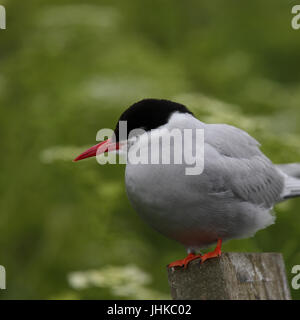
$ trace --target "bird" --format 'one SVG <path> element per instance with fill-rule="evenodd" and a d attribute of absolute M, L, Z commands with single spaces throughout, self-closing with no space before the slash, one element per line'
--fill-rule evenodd
<path fill-rule="evenodd" d="M 175 129 L 184 135 L 185 130 L 204 130 L 203 143 L 204 152 L 203 167 L 200 174 L 186 174 L 187 162 L 164 164 L 160 155 L 158 163 L 132 163 L 127 160 L 125 172 L 125 185 L 128 198 L 132 206 L 144 221 L 161 234 L 180 243 L 186 248 L 187 256 L 168 265 L 169 268 L 178 267 L 186 268 L 191 261 L 199 258 L 202 264 L 207 260 L 221 256 L 221 246 L 224 241 L 252 237 L 257 231 L 272 225 L 275 220 L 274 205 L 288 199 L 300 196 L 300 163 L 275 165 L 260 149 L 260 143 L 246 132 L 239 128 L 226 124 L 211 124 L 200 121 L 185 105 L 168 100 L 147 98 L 134 103 L 122 113 L 113 132 L 113 137 L 103 141 L 92 147 L 74 159 L 75 162 L 107 152 L 115 151 L 121 153 L 125 147 L 129 159 L 138 150 L 154 154 L 160 152 L 151 149 L 149 137 L 159 133 L 163 136 Z M 197 141 L 194 134 L 190 139 L 185 139 L 185 146 L 190 150 Z M 176 140 L 170 145 L 171 153 L 176 150 L 183 159 L 183 148 L 177 148 Z M 120 135 L 121 124 L 126 122 L 128 134 Z M 201 254 L 201 249 L 216 245 L 213 251 Z M 162 150 L 161 155 L 165 154 L 168 150 Z M 160 142 L 159 147 L 165 148 Z M 136 132 L 130 136 L 129 132 Z"/>

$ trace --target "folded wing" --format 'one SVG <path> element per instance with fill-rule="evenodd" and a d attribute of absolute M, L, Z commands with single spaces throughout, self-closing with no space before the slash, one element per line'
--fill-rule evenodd
<path fill-rule="evenodd" d="M 215 124 L 211 125 L 207 125 L 205 132 L 205 139 L 207 151 L 205 163 L 209 171 L 208 177 L 214 176 L 213 181 L 214 184 L 218 183 L 222 185 L 213 185 L 215 191 L 219 190 L 223 192 L 231 192 L 238 200 L 243 201 L 250 202 L 265 208 L 271 208 L 276 203 L 281 200 L 281 196 L 284 186 L 284 178 L 268 158 L 259 149 L 260 145 L 257 141 L 245 132 L 232 126 L 220 124 Z"/>

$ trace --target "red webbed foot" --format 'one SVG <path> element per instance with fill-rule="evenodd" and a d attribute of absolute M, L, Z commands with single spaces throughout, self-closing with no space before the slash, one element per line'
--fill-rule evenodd
<path fill-rule="evenodd" d="M 207 260 L 213 258 L 220 257 L 221 255 L 221 249 L 222 243 L 222 239 L 218 239 L 217 245 L 214 251 L 210 252 L 209 252 L 205 254 L 201 257 L 201 264 L 205 262 Z"/>
<path fill-rule="evenodd" d="M 168 268 L 175 267 L 182 267 L 186 268 L 190 262 L 196 259 L 202 259 L 202 255 L 200 254 L 189 253 L 187 257 L 181 260 L 178 260 L 173 262 L 168 265 Z"/>

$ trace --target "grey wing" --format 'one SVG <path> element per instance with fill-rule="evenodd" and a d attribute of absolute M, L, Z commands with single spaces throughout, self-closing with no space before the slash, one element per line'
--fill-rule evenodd
<path fill-rule="evenodd" d="M 212 181 L 213 190 L 218 191 L 218 187 L 221 192 L 228 192 L 242 201 L 246 201 L 266 208 L 270 208 L 281 199 L 281 195 L 284 187 L 284 178 L 268 158 L 259 149 L 260 145 L 257 141 L 245 132 L 235 127 L 219 124 L 221 125 L 207 125 L 205 132 L 205 140 L 207 150 L 205 164 L 209 170 L 208 177 L 214 175 L 218 177 Z"/>
<path fill-rule="evenodd" d="M 222 155 L 234 158 L 248 158 L 252 156 L 259 155 L 263 155 L 259 148 L 261 144 L 246 132 L 233 126 L 228 125 L 224 124 L 210 124 L 205 126 L 205 141 L 215 148 Z"/>

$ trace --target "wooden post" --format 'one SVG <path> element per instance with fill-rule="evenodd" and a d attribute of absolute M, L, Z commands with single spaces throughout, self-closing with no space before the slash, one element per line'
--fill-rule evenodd
<path fill-rule="evenodd" d="M 222 253 L 221 257 L 208 260 L 201 264 L 199 259 L 191 262 L 186 269 L 180 268 L 172 268 L 168 269 L 168 277 L 172 298 L 176 300 L 280 300 L 290 300 L 291 298 L 286 276 L 284 262 L 281 254 L 277 253 Z"/>

